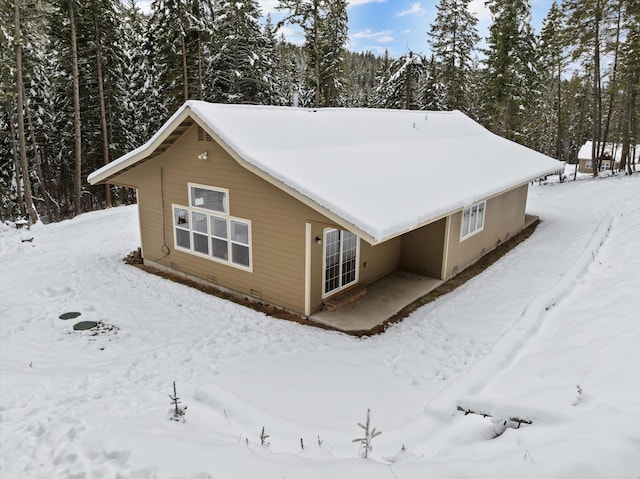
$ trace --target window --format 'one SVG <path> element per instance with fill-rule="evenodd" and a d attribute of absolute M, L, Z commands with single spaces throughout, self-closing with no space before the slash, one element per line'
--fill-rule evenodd
<path fill-rule="evenodd" d="M 189 207 L 173 205 L 173 212 L 175 243 L 176 249 L 185 251 L 217 261 L 226 263 L 244 269 L 251 270 L 251 223 L 247 220 L 231 217 L 228 213 L 228 190 L 195 184 L 188 184 L 189 198 Z"/>
<path fill-rule="evenodd" d="M 192 207 L 195 207 L 223 213 L 227 213 L 227 191 L 225 190 L 208 188 L 195 185 L 190 185 L 190 203 Z"/>
<path fill-rule="evenodd" d="M 462 216 L 461 236 L 461 240 L 481 231 L 483 229 L 486 204 L 486 200 L 476 204 L 464 209 Z"/>

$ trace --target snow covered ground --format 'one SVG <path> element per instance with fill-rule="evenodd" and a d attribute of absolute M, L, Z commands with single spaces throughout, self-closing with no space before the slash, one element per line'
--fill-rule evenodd
<path fill-rule="evenodd" d="M 382 335 L 361 339 L 275 319 L 127 266 L 120 259 L 139 245 L 135 206 L 85 214 L 72 220 L 22 231 L 0 224 L 0 475 L 4 478 L 372 478 L 568 478 L 640 478 L 640 202 L 640 175 L 532 186 L 528 210 L 544 219 L 532 237 L 458 290 L 424 307 Z M 369 408 L 373 426 L 382 431 L 368 459 L 359 458 L 356 443 Z M 517 415 L 534 423 L 504 430 L 501 422 L 455 411 L 458 403 L 506 418 Z M 173 380 L 186 409 L 185 424 L 168 420 L 169 396 Z M 79 319 L 104 322 L 102 334 L 71 329 Z M 70 310 L 82 313 L 78 320 L 60 320 L 57 316 Z M 264 426 L 270 446 L 260 446 L 260 433 Z"/>

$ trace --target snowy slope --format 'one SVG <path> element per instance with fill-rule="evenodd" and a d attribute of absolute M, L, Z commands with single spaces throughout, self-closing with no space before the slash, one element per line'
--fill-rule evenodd
<path fill-rule="evenodd" d="M 637 478 L 640 474 L 640 371 L 638 304 L 640 209 L 637 202 L 640 176 L 532 186 L 529 209 L 544 220 L 531 238 L 475 279 L 420 310 L 382 335 L 363 340 L 278 320 L 145 273 L 120 261 L 139 244 L 136 207 L 117 208 L 22 232 L 0 225 L 0 475 L 4 478 L 98 477 L 113 478 L 260 478 L 595 477 Z M 504 431 L 488 419 L 455 413 L 459 402 L 534 418 L 534 425 Z M 370 407 L 373 425 L 384 433 L 375 439 L 370 460 L 359 459 L 355 439 Z M 71 331 L 73 322 L 57 319 L 65 311 L 81 311 L 79 319 L 101 321 L 107 326 L 103 334 Z M 187 409 L 185 424 L 166 419 L 173 380 Z M 259 446 L 262 426 L 270 436 L 270 447 Z M 392 464 L 388 461 L 405 445 L 406 451 Z"/>

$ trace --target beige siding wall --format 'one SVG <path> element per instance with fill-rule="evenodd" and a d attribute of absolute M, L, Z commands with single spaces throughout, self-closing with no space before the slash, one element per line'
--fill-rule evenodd
<path fill-rule="evenodd" d="M 402 242 L 402 238 L 398 237 L 374 246 L 370 245 L 364 241 L 360 241 L 360 283 L 364 285 L 370 284 L 399 269 L 400 265 L 400 254 Z"/>
<path fill-rule="evenodd" d="M 488 200 L 486 204 L 484 230 L 462 241 L 460 239 L 462 212 L 451 215 L 450 224 L 448 254 L 446 269 L 446 279 L 454 275 L 515 234 L 522 230 L 524 223 L 528 185 L 526 184 L 506 193 Z"/>
<path fill-rule="evenodd" d="M 305 298 L 305 234 L 307 222 L 318 223 L 328 222 L 326 218 L 242 167 L 215 142 L 197 141 L 197 127 L 193 126 L 163 154 L 120 175 L 116 182 L 137 185 L 140 211 L 143 254 L 145 258 L 163 265 L 212 282 L 247 295 L 254 295 L 263 300 L 304 314 Z M 188 206 L 188 193 L 187 186 L 189 182 L 229 189 L 229 215 L 251 221 L 253 271 L 250 272 L 174 249 L 172 204 Z M 318 257 L 322 246 L 312 243 L 312 253 Z M 208 161 L 197 160 L 197 155 L 208 150 Z M 163 251 L 163 234 L 170 253 L 167 257 Z M 164 185 L 161 189 L 161 167 Z M 314 277 L 314 288 L 319 287 Z"/>
<path fill-rule="evenodd" d="M 358 283 L 365 286 L 397 270 L 399 265 L 401 238 L 396 238 L 379 245 L 373 246 L 360 239 L 360 251 L 359 272 Z M 324 243 L 316 243 L 316 238 L 324 239 L 324 230 L 328 228 L 341 228 L 329 222 L 317 222 L 312 224 L 311 235 L 311 284 L 310 307 L 312 313 L 322 308 L 323 292 L 323 277 Z"/>
<path fill-rule="evenodd" d="M 306 224 L 311 224 L 309 241 L 310 259 L 309 312 L 313 313 L 322 307 L 323 283 L 324 228 L 340 228 L 325 217 L 241 166 L 215 142 L 198 141 L 195 124 L 164 153 L 120 174 L 113 183 L 137 186 L 143 258 L 235 291 L 305 314 L 305 252 Z M 229 215 L 251 221 L 253 271 L 248 271 L 174 249 L 172 205 L 188 206 L 188 182 L 229 189 Z M 360 239 L 359 284 L 367 285 L 401 268 L 436 277 L 442 277 L 443 244 L 446 240 L 447 219 L 442 220 L 374 247 Z M 523 228 L 527 184 L 488 201 L 483 231 L 463 241 L 459 241 L 461 213 L 450 216 L 449 239 L 445 278 L 450 277 Z M 196 156 L 208 150 L 208 161 L 198 160 Z"/>
<path fill-rule="evenodd" d="M 581 159 L 579 162 L 578 167 L 578 171 L 582 173 L 591 173 L 593 172 L 593 168 L 591 166 L 587 169 L 586 164 L 587 160 L 591 165 L 591 160 L 588 160 Z"/>
<path fill-rule="evenodd" d="M 422 227 L 406 234 L 402 238 L 402 247 L 400 259 L 400 267 L 404 270 L 420 274 L 437 278 L 441 278 L 442 274 L 443 260 L 443 251 L 446 229 L 446 218 Z"/>

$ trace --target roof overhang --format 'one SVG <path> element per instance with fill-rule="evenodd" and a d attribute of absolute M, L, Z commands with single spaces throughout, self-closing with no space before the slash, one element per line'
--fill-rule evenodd
<path fill-rule="evenodd" d="M 205 131 L 241 166 L 280 189 L 343 228 L 349 230 L 372 245 L 385 242 L 392 237 L 377 239 L 365 231 L 345 220 L 301 193 L 273 177 L 259 168 L 245 160 L 199 117 L 186 103 L 182 108 L 177 111 L 147 143 L 118 159 L 97 170 L 88 176 L 88 182 L 92 185 L 112 182 L 117 183 L 117 176 L 130 169 L 163 153 L 189 128 L 195 123 Z"/>
<path fill-rule="evenodd" d="M 548 166 L 536 171 L 536 176 L 520 175 L 519 179 L 508 185 L 497 185 L 484 191 L 481 198 L 467 198 L 463 201 L 454 201 L 446 207 L 436 210 L 413 221 L 404 222 L 377 234 L 375 229 L 368 230 L 366 222 L 358 226 L 358 218 L 344 219 L 349 216 L 334 212 L 330 203 L 325 206 L 319 199 L 305 192 L 304 186 L 299 190 L 300 185 L 295 182 L 288 183 L 286 176 L 279 175 L 267 170 L 272 167 L 271 163 L 262 164 L 243 149 L 244 144 L 227 131 L 220 132 L 207 116 L 208 112 L 202 109 L 201 102 L 186 102 L 154 135 L 147 143 L 92 173 L 88 178 L 90 184 L 112 183 L 130 187 L 138 185 L 125 184 L 124 178 L 117 178 L 124 172 L 140 164 L 164 153 L 190 128 L 195 124 L 201 128 L 242 167 L 286 193 L 326 218 L 332 223 L 344 229 L 351 231 L 372 245 L 379 244 L 463 210 L 468 204 L 462 203 L 474 200 L 489 199 L 521 186 L 540 176 L 557 170 L 558 166 Z M 236 122 L 236 128 L 245 129 L 245 124 Z M 253 155 L 260 155 L 261 150 L 254 148 Z"/>

